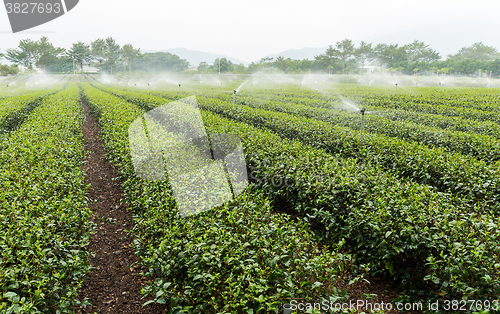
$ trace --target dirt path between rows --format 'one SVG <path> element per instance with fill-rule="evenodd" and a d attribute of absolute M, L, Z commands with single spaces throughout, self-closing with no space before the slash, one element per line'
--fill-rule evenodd
<path fill-rule="evenodd" d="M 89 313 L 104 313 L 157 314 L 165 312 L 163 307 L 157 304 L 141 307 L 147 300 L 141 298 L 140 291 L 147 283 L 147 279 L 139 274 L 145 270 L 136 268 L 135 264 L 139 259 L 135 256 L 132 246 L 133 238 L 126 233 L 132 226 L 132 217 L 126 204 L 122 204 L 123 192 L 118 181 L 113 179 L 119 176 L 112 164 L 104 159 L 105 151 L 100 131 L 89 106 L 82 100 L 83 109 L 86 117 L 83 127 L 86 155 L 83 167 L 86 173 L 85 178 L 90 187 L 88 195 L 91 201 L 89 205 L 93 213 L 92 219 L 96 225 L 96 232 L 92 235 L 88 249 L 89 253 L 88 261 L 94 269 L 86 276 L 80 295 L 80 299 L 88 298 L 92 306 L 75 309 L 78 314 Z"/>

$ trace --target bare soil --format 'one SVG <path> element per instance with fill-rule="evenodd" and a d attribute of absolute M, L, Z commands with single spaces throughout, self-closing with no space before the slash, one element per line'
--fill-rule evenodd
<path fill-rule="evenodd" d="M 123 192 L 119 183 L 116 179 L 119 175 L 111 163 L 105 160 L 105 150 L 98 126 L 87 103 L 82 101 L 84 111 L 86 118 L 83 127 L 86 155 L 83 168 L 86 174 L 85 179 L 90 186 L 88 195 L 91 200 L 90 207 L 93 212 L 92 220 L 96 225 L 96 232 L 92 235 L 88 249 L 89 253 L 88 262 L 93 268 L 92 272 L 88 274 L 84 282 L 80 296 L 81 300 L 88 298 L 92 306 L 76 309 L 77 313 L 111 313 L 156 314 L 165 312 L 164 306 L 153 304 L 143 307 L 141 305 L 147 301 L 141 297 L 140 291 L 147 283 L 147 278 L 141 275 L 145 270 L 137 265 L 138 259 L 132 247 L 133 237 L 126 232 L 133 227 L 132 217 L 126 203 L 122 202 Z"/>

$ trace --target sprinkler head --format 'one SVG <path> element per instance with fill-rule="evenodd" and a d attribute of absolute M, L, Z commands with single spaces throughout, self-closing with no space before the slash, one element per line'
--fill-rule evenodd
<path fill-rule="evenodd" d="M 398 86 L 398 83 L 395 83 L 395 86 Z"/>
<path fill-rule="evenodd" d="M 181 84 L 178 84 L 179 87 L 181 87 Z"/>
<path fill-rule="evenodd" d="M 366 110 L 365 108 L 364 108 L 360 110 L 361 114 L 364 115 Z"/>
<path fill-rule="evenodd" d="M 237 90 L 233 90 L 234 94 L 238 93 L 237 92 Z"/>

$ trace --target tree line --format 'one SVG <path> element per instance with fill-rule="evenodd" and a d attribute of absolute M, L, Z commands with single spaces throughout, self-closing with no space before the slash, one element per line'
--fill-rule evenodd
<path fill-rule="evenodd" d="M 396 44 L 381 44 L 375 45 L 362 41 L 357 48 L 349 38 L 328 47 L 324 53 L 316 56 L 313 60 L 294 60 L 280 56 L 276 58 L 263 58 L 257 63 L 252 63 L 248 68 L 250 72 L 275 70 L 286 73 L 297 73 L 320 72 L 332 74 L 359 74 L 368 71 L 367 67 L 371 66 L 370 71 L 388 71 L 408 75 L 431 74 L 440 74 L 445 75 L 449 73 L 464 75 L 478 74 L 483 75 L 500 75 L 500 54 L 495 47 L 488 46 L 478 42 L 469 47 L 462 48 L 455 55 L 448 55 L 446 60 L 441 60 L 441 55 L 422 41 L 416 40 L 409 44 L 400 46 Z"/>
<path fill-rule="evenodd" d="M 495 47 L 485 45 L 481 42 L 463 48 L 453 55 L 448 55 L 446 60 L 441 60 L 441 55 L 424 42 L 417 40 L 405 45 L 391 44 L 381 44 L 375 45 L 363 41 L 356 47 L 350 39 L 344 39 L 328 47 L 325 52 L 314 57 L 314 60 L 294 60 L 280 56 L 276 58 L 263 58 L 257 62 L 252 62 L 247 68 L 242 64 L 237 65 L 224 58 L 217 59 L 211 64 L 202 61 L 196 70 L 200 73 L 252 73 L 261 71 L 289 73 L 359 74 L 368 71 L 387 71 L 410 75 L 435 74 L 450 74 L 469 75 L 476 74 L 484 76 L 500 76 L 500 54 Z M 131 44 L 119 45 L 114 38 L 97 39 L 89 43 L 81 42 L 74 43 L 70 49 L 57 48 L 46 37 L 42 37 L 39 41 L 34 41 L 29 39 L 21 40 L 17 48 L 7 50 L 2 56 L 15 64 L 11 66 L 0 66 L 0 75 L 19 73 L 18 64 L 30 70 L 35 68 L 50 72 L 71 72 L 76 65 L 82 73 L 85 64 L 98 66 L 101 72 L 107 71 L 111 74 L 115 71 L 175 72 L 186 71 L 189 67 L 189 63 L 178 56 L 167 52 L 141 53 L 140 48 L 135 48 Z"/>
<path fill-rule="evenodd" d="M 61 72 L 65 73 L 73 71 L 76 65 L 82 74 L 84 65 L 94 65 L 99 67 L 102 74 L 104 69 L 112 74 L 115 70 L 123 71 L 127 70 L 131 73 L 133 71 L 181 71 L 185 70 L 189 67 L 189 63 L 175 55 L 166 52 L 146 53 L 141 53 L 139 48 L 135 48 L 131 44 L 119 45 L 114 38 L 110 37 L 103 39 L 96 39 L 88 44 L 80 41 L 72 44 L 70 49 L 59 48 L 50 43 L 47 37 L 43 37 L 37 41 L 29 39 L 21 40 L 17 48 L 13 49 L 7 49 L 5 53 L 0 55 L 16 65 L 22 66 L 31 71 L 36 68 L 43 71 L 54 72 Z"/>

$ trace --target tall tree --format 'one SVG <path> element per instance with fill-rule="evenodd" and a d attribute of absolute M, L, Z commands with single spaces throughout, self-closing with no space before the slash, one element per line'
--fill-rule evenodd
<path fill-rule="evenodd" d="M 113 66 L 120 57 L 121 52 L 120 51 L 120 47 L 116 42 L 114 38 L 110 37 L 109 37 L 105 39 L 106 43 L 106 57 L 111 67 L 111 76 L 113 73 Z"/>
<path fill-rule="evenodd" d="M 106 41 L 103 39 L 98 39 L 91 42 L 91 52 L 93 59 L 94 59 L 99 62 L 101 76 L 102 74 L 102 67 L 103 63 L 106 59 L 106 55 L 107 49 Z"/>
<path fill-rule="evenodd" d="M 21 40 L 18 46 L 18 49 L 7 49 L 6 51 L 5 58 L 10 61 L 16 64 L 25 66 L 27 68 L 31 71 L 36 61 L 36 56 L 38 44 L 34 41 L 30 39 Z"/>
<path fill-rule="evenodd" d="M 439 53 L 432 49 L 422 41 L 415 40 L 413 43 L 405 45 L 404 48 L 406 50 L 407 58 L 409 63 L 424 62 L 431 62 L 436 61 L 442 59 Z"/>
<path fill-rule="evenodd" d="M 219 63 L 220 65 L 220 72 L 229 72 L 233 70 L 233 63 L 225 58 L 218 58 L 214 61 L 213 68 L 219 68 Z"/>
<path fill-rule="evenodd" d="M 15 75 L 20 72 L 19 68 L 15 65 L 9 66 L 0 64 L 0 75 L 3 76 L 11 75 Z"/>
<path fill-rule="evenodd" d="M 49 42 L 48 38 L 44 36 L 37 43 L 37 50 L 35 56 L 37 58 L 36 62 L 39 66 L 45 73 L 46 66 L 48 63 L 55 62 L 59 56 L 65 52 L 65 49 L 61 48 L 57 48 L 53 46 L 53 44 Z"/>
<path fill-rule="evenodd" d="M 207 68 L 208 70 L 209 66 L 207 62 L 200 62 L 200 63 L 197 70 L 199 71 L 197 72 L 202 72 L 206 71 Z"/>
<path fill-rule="evenodd" d="M 367 43 L 363 41 L 362 40 L 359 47 L 355 49 L 354 56 L 356 60 L 360 63 L 362 67 L 362 70 L 364 73 L 365 65 L 373 61 L 376 57 L 371 43 Z"/>
<path fill-rule="evenodd" d="M 169 72 L 177 72 L 185 70 L 189 67 L 189 63 L 185 60 L 180 58 L 176 55 L 170 53 L 164 52 L 157 52 L 155 53 L 146 53 L 142 54 L 140 58 L 135 62 L 135 67 L 143 71 L 162 72 L 166 71 Z"/>
<path fill-rule="evenodd" d="M 140 48 L 135 49 L 131 44 L 127 44 L 123 46 L 121 50 L 122 57 L 127 61 L 129 69 L 129 73 L 131 74 L 131 64 L 133 60 L 140 56 Z"/>
<path fill-rule="evenodd" d="M 89 45 L 79 41 L 79 42 L 73 44 L 71 49 L 67 51 L 67 55 L 77 64 L 80 65 L 81 69 L 81 73 L 83 74 L 83 65 L 84 63 L 88 63 L 92 61 L 92 57 Z"/>
<path fill-rule="evenodd" d="M 355 51 L 355 48 L 352 42 L 353 41 L 349 39 L 345 39 L 337 42 L 334 49 L 333 50 L 333 54 L 334 56 L 342 61 L 342 74 L 345 74 L 345 66 L 346 62 L 350 60 L 353 56 Z"/>
<path fill-rule="evenodd" d="M 465 47 L 461 48 L 457 54 L 448 56 L 459 61 L 467 59 L 479 60 L 484 61 L 488 61 L 493 60 L 500 57 L 498 52 L 495 47 L 485 45 L 481 42 L 478 42 L 473 44 L 473 45 L 469 47 Z"/>
<path fill-rule="evenodd" d="M 397 69 L 398 65 L 407 61 L 407 52 L 404 46 L 399 47 L 398 44 L 378 44 L 374 49 L 376 56 L 380 63 L 384 64 L 389 67 L 396 67 Z"/>
<path fill-rule="evenodd" d="M 291 59 L 286 59 L 282 56 L 278 56 L 274 62 L 276 67 L 283 72 L 286 72 L 289 64 L 291 61 Z"/>
<path fill-rule="evenodd" d="M 334 48 L 330 45 L 325 52 L 325 53 L 314 57 L 316 62 L 320 65 L 321 68 L 325 68 L 328 69 L 329 74 L 331 74 L 331 71 L 335 62 L 335 57 Z"/>

